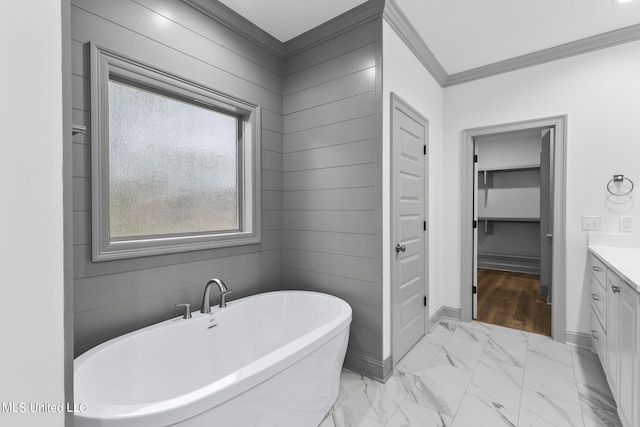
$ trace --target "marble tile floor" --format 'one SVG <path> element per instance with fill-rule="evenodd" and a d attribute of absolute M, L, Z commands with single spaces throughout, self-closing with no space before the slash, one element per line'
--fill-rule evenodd
<path fill-rule="evenodd" d="M 340 393 L 336 403 L 319 427 L 481 427 L 518 426 L 522 427 L 571 426 L 591 427 L 600 426 L 621 426 L 611 394 L 597 356 L 589 351 L 554 342 L 548 337 L 477 322 L 465 323 L 443 319 L 431 332 L 420 340 L 397 365 L 391 378 L 384 384 L 344 369 L 341 376 Z"/>

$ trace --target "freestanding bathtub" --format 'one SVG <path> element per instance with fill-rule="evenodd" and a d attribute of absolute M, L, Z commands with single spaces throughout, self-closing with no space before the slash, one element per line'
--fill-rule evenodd
<path fill-rule="evenodd" d="M 74 413 L 75 427 L 102 426 L 133 426 L 137 427 L 182 426 L 232 427 L 265 426 L 316 427 L 330 409 L 338 395 L 340 373 L 346 350 L 351 319 L 351 307 L 341 299 L 320 293 L 301 291 L 281 291 L 260 294 L 229 302 L 226 308 L 213 307 L 211 315 L 194 312 L 191 319 L 175 318 L 122 336 L 102 344 L 79 356 L 74 362 L 74 405 L 85 410 Z"/>

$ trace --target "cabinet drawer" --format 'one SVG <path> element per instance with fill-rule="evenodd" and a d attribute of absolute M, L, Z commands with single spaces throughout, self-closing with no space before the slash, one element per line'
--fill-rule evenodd
<path fill-rule="evenodd" d="M 590 289 L 591 305 L 595 314 L 600 322 L 602 326 L 605 331 L 607 330 L 606 317 L 607 313 L 606 311 L 607 307 L 606 302 L 606 291 L 593 275 L 591 275 L 591 284 Z"/>
<path fill-rule="evenodd" d="M 592 344 L 592 348 L 598 355 L 600 359 L 602 366 L 606 366 L 606 350 L 607 346 L 606 344 L 607 336 L 599 321 L 596 316 L 595 312 L 592 309 L 591 316 L 591 328 Z"/>
<path fill-rule="evenodd" d="M 595 256 L 593 254 L 589 254 L 589 268 L 592 274 L 598 281 L 602 287 L 606 287 L 606 271 L 607 269 L 603 262 L 601 261 Z"/>

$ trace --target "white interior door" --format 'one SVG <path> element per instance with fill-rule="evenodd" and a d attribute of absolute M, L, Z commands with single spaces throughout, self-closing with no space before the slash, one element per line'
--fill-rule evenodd
<path fill-rule="evenodd" d="M 553 252 L 553 227 L 554 205 L 553 201 L 554 195 L 553 189 L 554 185 L 553 169 L 554 163 L 554 156 L 555 129 L 551 128 L 542 132 L 541 148 L 540 171 L 541 180 L 540 205 L 540 293 L 547 296 L 547 302 L 552 303 Z"/>
<path fill-rule="evenodd" d="M 393 157 L 392 170 L 392 247 L 392 304 L 393 320 L 392 324 L 393 360 L 398 361 L 425 334 L 427 241 L 425 206 L 426 169 L 425 165 L 428 129 L 428 121 L 396 97 L 392 99 L 392 153 Z"/>

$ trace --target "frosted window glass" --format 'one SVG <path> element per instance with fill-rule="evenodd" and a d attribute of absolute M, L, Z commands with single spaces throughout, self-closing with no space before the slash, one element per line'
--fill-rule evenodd
<path fill-rule="evenodd" d="M 142 236 L 158 236 L 205 233 L 238 230 L 240 226 L 238 218 L 238 118 L 230 115 L 114 81 L 109 79 L 109 188 L 110 234 L 115 239 Z"/>

